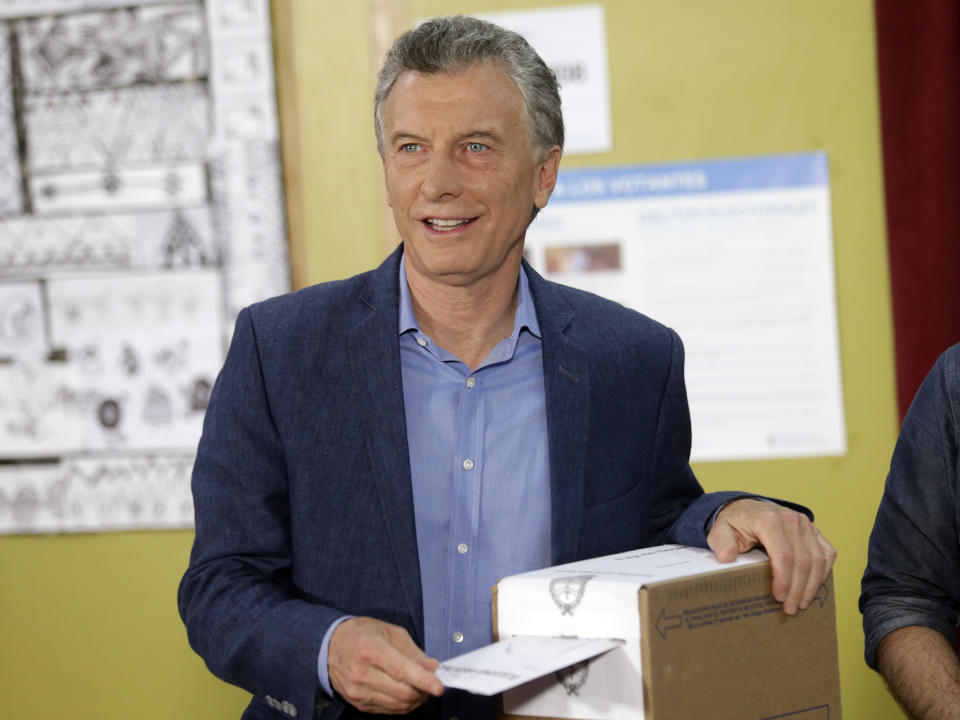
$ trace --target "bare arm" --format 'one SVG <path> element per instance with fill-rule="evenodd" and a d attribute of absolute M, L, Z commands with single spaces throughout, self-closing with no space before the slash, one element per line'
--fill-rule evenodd
<path fill-rule="evenodd" d="M 877 664 L 891 691 L 910 717 L 916 720 L 955 720 L 960 718 L 960 661 L 947 639 L 939 631 L 923 626 L 907 626 L 889 633 L 880 643 L 877 650 Z"/>

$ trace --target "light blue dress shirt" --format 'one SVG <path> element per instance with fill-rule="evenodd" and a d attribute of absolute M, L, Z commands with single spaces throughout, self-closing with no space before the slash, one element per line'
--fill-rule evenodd
<path fill-rule="evenodd" d="M 425 651 L 441 661 L 492 642 L 491 588 L 504 576 L 549 565 L 551 556 L 550 531 L 550 486 L 541 334 L 525 272 L 520 271 L 515 319 L 511 335 L 498 343 L 474 371 L 419 330 L 401 263 L 400 304 L 400 353 L 418 546 L 424 601 Z"/>
<path fill-rule="evenodd" d="M 498 343 L 475 371 L 433 341 L 418 327 L 401 259 L 398 332 L 417 537 L 424 603 L 425 652 L 442 661 L 492 642 L 491 589 L 503 576 L 548 566 L 551 558 L 549 464 L 541 334 L 526 274 L 520 269 L 514 325 L 511 335 Z M 327 670 L 328 641 L 339 621 L 327 631 L 318 657 L 318 673 L 322 688 L 332 696 Z"/>

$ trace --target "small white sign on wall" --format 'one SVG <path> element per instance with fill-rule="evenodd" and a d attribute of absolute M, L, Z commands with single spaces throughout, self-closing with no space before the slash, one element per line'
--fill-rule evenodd
<path fill-rule="evenodd" d="M 565 152 L 569 154 L 609 152 L 612 148 L 612 128 L 604 10 L 601 4 L 481 14 L 482 18 L 523 35 L 556 74 L 559 81 L 566 131 Z"/>

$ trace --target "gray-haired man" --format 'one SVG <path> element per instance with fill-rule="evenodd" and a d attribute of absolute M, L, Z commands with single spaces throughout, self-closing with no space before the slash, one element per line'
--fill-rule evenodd
<path fill-rule="evenodd" d="M 736 493 L 704 494 L 689 468 L 690 433 L 681 343 L 674 332 L 610 301 L 545 281 L 521 261 L 526 228 L 553 191 L 564 142 L 556 77 L 520 36 L 474 18 L 456 17 L 429 21 L 398 39 L 385 60 L 376 95 L 376 130 L 388 197 L 403 244 L 378 270 L 262 303 L 241 313 L 230 351 L 212 397 L 193 478 L 198 534 L 179 600 L 192 644 L 218 675 L 255 693 L 244 718 L 310 713 L 315 695 L 322 718 L 355 718 L 383 712 L 427 718 L 492 718 L 492 701 L 445 690 L 433 672 L 438 661 L 490 642 L 490 587 L 500 577 L 524 570 L 666 542 L 711 546 L 724 561 L 762 542 L 774 561 L 774 593 L 789 614 L 808 605 L 829 571 L 836 553 L 803 513 Z"/>

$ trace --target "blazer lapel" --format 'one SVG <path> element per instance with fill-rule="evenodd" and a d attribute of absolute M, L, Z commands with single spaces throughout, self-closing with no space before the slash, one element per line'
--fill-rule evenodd
<path fill-rule="evenodd" d="M 351 332 L 351 344 L 357 353 L 353 369 L 355 387 L 359 389 L 365 421 L 363 430 L 385 530 L 388 551 L 394 553 L 402 594 L 416 631 L 415 642 L 423 643 L 423 603 L 403 396 L 398 337 L 398 279 L 400 250 L 369 275 L 369 282 L 359 291 L 358 298 L 365 316 Z"/>
<path fill-rule="evenodd" d="M 551 488 L 552 564 L 559 564 L 576 560 L 581 518 L 581 503 L 585 474 L 590 412 L 590 377 L 587 351 L 572 340 L 568 332 L 574 320 L 573 310 L 552 284 L 546 281 L 525 264 L 543 336 L 543 356 Z"/>

